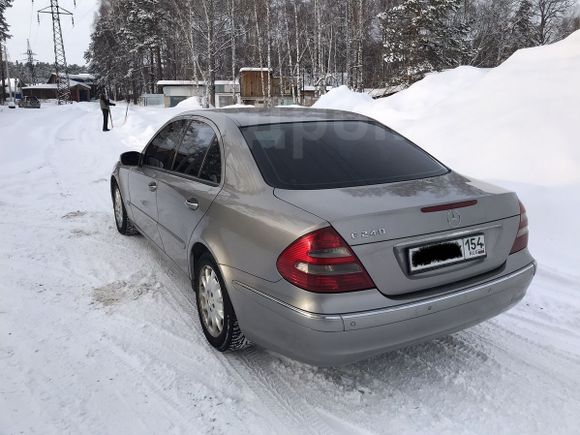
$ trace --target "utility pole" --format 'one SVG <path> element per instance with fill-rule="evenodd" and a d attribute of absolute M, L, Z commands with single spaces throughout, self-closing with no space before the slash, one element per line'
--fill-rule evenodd
<path fill-rule="evenodd" d="M 50 5 L 37 11 L 38 17 L 38 22 L 40 22 L 40 13 L 51 14 L 53 29 L 53 38 L 55 58 L 55 67 L 57 90 L 57 95 L 58 105 L 62 104 L 72 102 L 71 95 L 69 78 L 60 20 L 61 15 L 71 16 L 74 27 L 74 18 L 71 12 L 63 8 L 59 7 L 58 0 L 50 0 Z M 73 1 L 76 7 L 76 0 Z"/>
<path fill-rule="evenodd" d="M 36 59 L 33 57 L 37 54 L 32 52 L 29 40 L 27 38 L 27 49 L 26 53 L 25 53 L 27 57 L 26 62 L 26 66 L 27 66 L 30 78 L 30 84 L 34 86 L 37 82 L 35 65 Z"/>

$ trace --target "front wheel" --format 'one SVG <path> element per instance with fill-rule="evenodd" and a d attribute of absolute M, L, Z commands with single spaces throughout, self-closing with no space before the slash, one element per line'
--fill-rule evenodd
<path fill-rule="evenodd" d="M 223 279 L 215 262 L 209 254 L 203 254 L 197 262 L 194 284 L 196 293 L 198 313 L 204 334 L 208 342 L 219 351 L 232 351 L 242 349 L 249 344 L 239 327 L 238 322 L 226 289 Z"/>
<path fill-rule="evenodd" d="M 127 215 L 126 209 L 123 202 L 120 190 L 117 184 L 115 182 L 113 189 L 113 204 L 116 226 L 119 232 L 124 235 L 133 235 L 138 233 L 134 226 L 130 221 Z"/>

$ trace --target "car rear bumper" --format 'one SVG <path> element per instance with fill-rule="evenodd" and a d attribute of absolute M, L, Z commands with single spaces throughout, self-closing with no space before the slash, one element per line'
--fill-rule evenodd
<path fill-rule="evenodd" d="M 329 366 L 346 364 L 413 343 L 448 334 L 476 324 L 492 317 L 512 307 L 523 298 L 536 270 L 536 263 L 532 262 L 523 268 L 497 278 L 450 293 L 414 302 L 381 309 L 352 313 L 330 314 L 317 314 L 299 309 L 238 281 L 233 281 L 236 299 L 243 303 L 235 304 L 241 327 L 249 338 L 257 343 L 299 360 L 319 366 Z"/>

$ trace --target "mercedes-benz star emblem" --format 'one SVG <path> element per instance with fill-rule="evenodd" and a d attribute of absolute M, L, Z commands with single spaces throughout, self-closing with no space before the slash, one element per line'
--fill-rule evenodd
<path fill-rule="evenodd" d="M 447 218 L 448 222 L 451 227 L 458 227 L 461 222 L 461 217 L 459 213 L 453 210 L 449 210 L 448 213 Z"/>

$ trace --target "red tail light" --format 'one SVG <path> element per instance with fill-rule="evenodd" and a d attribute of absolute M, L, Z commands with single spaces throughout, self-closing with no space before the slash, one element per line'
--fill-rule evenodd
<path fill-rule="evenodd" d="M 528 221 L 525 207 L 520 200 L 519 204 L 520 210 L 520 221 L 517 234 L 513 245 L 511 249 L 510 254 L 518 252 L 527 247 L 528 243 Z"/>
<path fill-rule="evenodd" d="M 338 233 L 330 226 L 305 235 L 294 242 L 283 251 L 277 261 L 277 268 L 279 272 L 286 280 L 299 287 L 314 292 L 342 292 L 369 289 L 376 286 L 354 253 Z"/>

